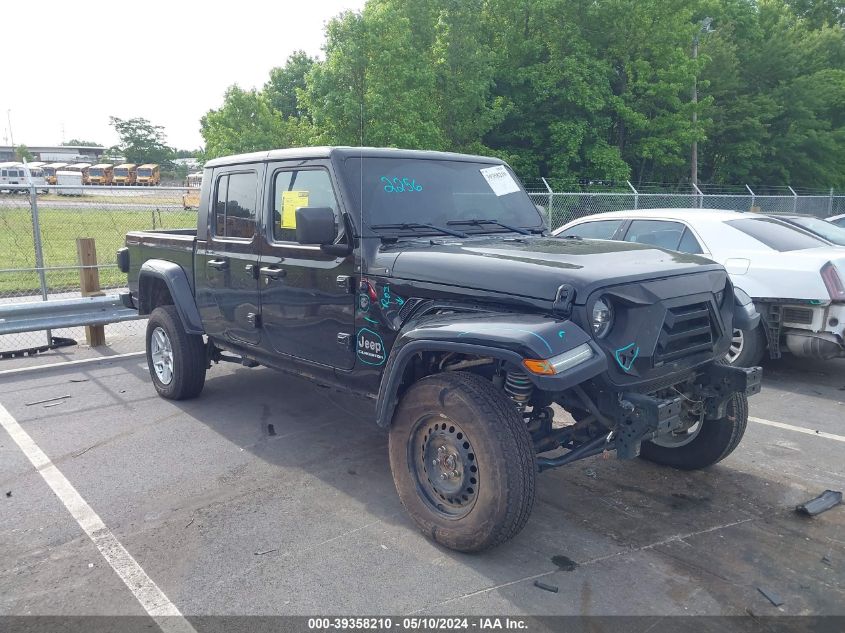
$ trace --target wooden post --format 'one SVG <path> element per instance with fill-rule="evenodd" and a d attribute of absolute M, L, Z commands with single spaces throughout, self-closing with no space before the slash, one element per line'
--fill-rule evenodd
<path fill-rule="evenodd" d="M 84 297 L 104 295 L 100 288 L 99 273 L 97 266 L 97 259 L 95 242 L 94 238 L 77 238 L 77 251 L 80 268 L 80 278 L 81 294 Z M 104 326 L 98 325 L 96 326 L 85 326 L 86 343 L 93 347 L 105 345 L 105 339 Z"/>

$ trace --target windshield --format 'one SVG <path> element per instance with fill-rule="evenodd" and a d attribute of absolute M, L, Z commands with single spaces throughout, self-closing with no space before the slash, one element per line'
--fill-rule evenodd
<path fill-rule="evenodd" d="M 102 175 L 103 171 L 101 168 L 93 168 L 89 170 L 90 177 L 91 176 L 96 176 L 98 177 Z"/>
<path fill-rule="evenodd" d="M 117 176 L 126 176 L 128 172 L 128 170 L 124 168 L 114 169 L 114 175 Z"/>
<path fill-rule="evenodd" d="M 829 241 L 840 246 L 845 246 L 845 229 L 823 220 L 813 217 L 794 217 L 790 220 Z"/>
<path fill-rule="evenodd" d="M 730 220 L 725 223 L 748 235 L 771 249 L 782 252 L 822 247 L 828 245 L 821 240 L 805 233 L 779 220 L 772 218 L 747 218 L 749 219 Z"/>
<path fill-rule="evenodd" d="M 344 163 L 344 170 L 349 190 L 357 206 L 363 208 L 364 222 L 367 226 L 390 224 L 429 224 L 444 228 L 448 222 L 483 219 L 496 221 L 514 227 L 540 229 L 544 226 L 542 217 L 509 169 L 503 166 L 472 162 L 406 158 L 366 158 L 362 174 L 362 158 L 347 158 Z M 468 233 L 509 231 L 504 227 L 493 223 L 459 227 L 461 231 Z M 414 233 L 425 233 L 426 228 L 415 228 Z"/>
<path fill-rule="evenodd" d="M 151 174 L 151 170 L 149 169 L 139 169 L 138 171 L 138 175 L 144 177 L 150 176 Z"/>

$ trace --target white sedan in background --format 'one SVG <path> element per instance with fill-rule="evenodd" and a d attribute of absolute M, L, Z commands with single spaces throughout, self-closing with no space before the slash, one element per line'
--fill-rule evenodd
<path fill-rule="evenodd" d="M 845 355 L 845 250 L 773 217 L 752 213 L 702 209 L 654 209 L 608 212 L 575 220 L 552 232 L 558 236 L 631 241 L 707 257 L 725 266 L 735 287 L 749 295 L 761 317 L 761 326 L 750 332 L 735 331 L 728 360 L 739 366 L 752 366 L 760 363 L 767 349 L 771 358 L 778 358 L 785 349 L 795 355 L 829 359 Z"/>

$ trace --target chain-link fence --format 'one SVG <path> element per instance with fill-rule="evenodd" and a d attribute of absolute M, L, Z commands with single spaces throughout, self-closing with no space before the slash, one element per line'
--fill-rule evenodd
<path fill-rule="evenodd" d="M 809 214 L 822 218 L 845 213 L 845 195 L 836 194 L 832 191 L 827 195 L 791 193 L 787 195 L 775 194 L 758 195 L 748 188 L 747 193 L 709 193 L 701 191 L 692 193 L 666 193 L 640 192 L 630 186 L 630 192 L 587 191 L 579 192 L 555 192 L 543 182 L 538 186 L 531 182 L 528 187 L 529 195 L 546 213 L 549 229 L 553 230 L 573 220 L 591 215 L 612 211 L 639 209 L 689 208 L 715 209 L 767 213 L 790 213 Z"/>
<path fill-rule="evenodd" d="M 113 293 L 126 286 L 126 275 L 118 270 L 115 261 L 115 251 L 123 245 L 126 233 L 131 230 L 196 227 L 197 189 L 166 187 L 53 186 L 38 184 L 34 188 L 0 184 L 0 303 L 36 301 L 80 296 L 80 262 L 77 252 L 77 238 L 91 238 L 95 240 L 100 287 L 106 292 Z M 52 343 L 43 331 L 0 336 L 0 355 L 14 351 L 41 348 Z M 107 339 L 142 332 L 143 322 L 135 321 L 107 326 Z M 52 331 L 51 336 L 81 340 L 84 336 L 81 329 Z"/>
<path fill-rule="evenodd" d="M 115 251 L 123 245 L 126 233 L 132 230 L 195 227 L 198 190 L 184 187 L 149 187 L 55 186 L 36 184 L 35 188 L 0 184 L 0 303 L 75 297 L 80 295 L 80 267 L 76 238 L 95 238 L 101 289 L 113 292 L 125 286 L 126 276 L 116 268 Z M 657 208 L 686 208 L 729 209 L 767 213 L 790 212 L 805 213 L 823 217 L 845 213 L 845 196 L 830 191 L 828 195 L 794 191 L 757 193 L 747 186 L 738 191 L 714 190 L 703 185 L 692 192 L 639 191 L 627 184 L 628 191 L 555 191 L 547 180 L 527 184 L 528 193 L 547 215 L 550 230 L 577 218 L 615 210 Z M 80 339 L 84 336 L 80 328 L 72 331 L 37 332 L 0 336 L 0 357 L 12 351 L 40 348 L 50 344 L 50 336 Z M 107 339 L 143 332 L 143 320 L 107 326 Z"/>

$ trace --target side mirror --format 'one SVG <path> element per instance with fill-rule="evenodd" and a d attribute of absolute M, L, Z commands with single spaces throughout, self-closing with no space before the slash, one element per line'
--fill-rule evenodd
<path fill-rule="evenodd" d="M 296 239 L 300 244 L 315 245 L 328 245 L 333 243 L 337 236 L 337 229 L 333 209 L 326 207 L 302 207 L 295 210 L 296 220 Z"/>

